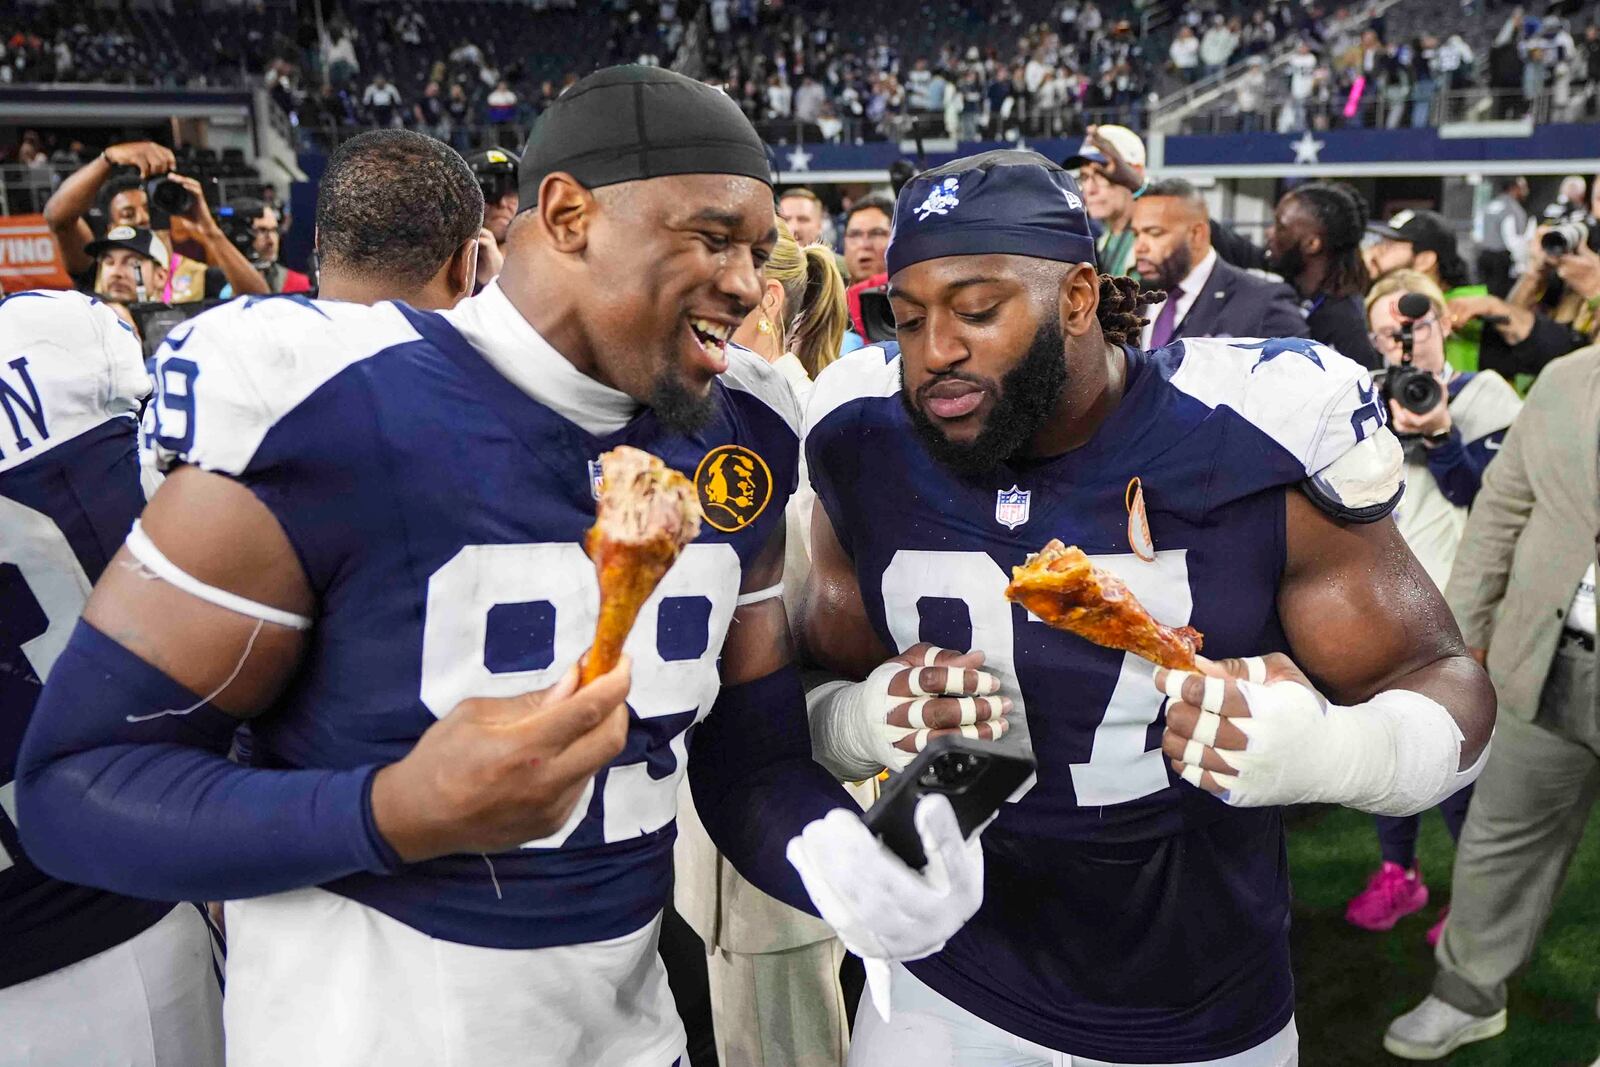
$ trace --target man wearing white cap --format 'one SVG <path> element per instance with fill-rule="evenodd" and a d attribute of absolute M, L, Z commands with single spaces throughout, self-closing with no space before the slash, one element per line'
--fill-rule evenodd
<path fill-rule="evenodd" d="M 1096 240 L 1097 261 L 1101 270 L 1111 276 L 1132 275 L 1134 262 L 1133 249 L 1135 238 L 1131 223 L 1134 202 L 1139 194 L 1110 181 L 1102 168 L 1108 164 L 1108 157 L 1094 141 L 1095 134 L 1107 140 L 1121 157 L 1139 176 L 1142 182 L 1145 176 L 1146 153 L 1144 144 L 1138 135 L 1126 127 L 1118 125 L 1101 125 L 1092 129 L 1077 152 L 1061 162 L 1064 169 L 1076 170 L 1089 216 L 1101 227 Z"/>

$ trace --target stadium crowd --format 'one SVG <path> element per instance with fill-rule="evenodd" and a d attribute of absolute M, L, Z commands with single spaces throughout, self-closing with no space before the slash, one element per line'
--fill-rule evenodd
<path fill-rule="evenodd" d="M 1382 19 L 1279 0 L 1238 9 L 1186 3 L 1153 49 L 1097 0 L 950 8 L 958 36 L 925 53 L 807 4 L 638 0 L 609 6 L 601 60 L 637 65 L 580 72 L 461 35 L 427 4 L 370 5 L 303 34 L 242 7 L 239 39 L 160 75 L 169 84 L 226 84 L 242 68 L 332 151 L 316 199 L 316 261 L 302 274 L 279 262 L 290 223 L 272 188 L 211 203 L 186 157 L 146 140 L 96 146 L 24 133 L 12 158 L 53 178 L 42 211 L 78 291 L 0 295 L 0 1065 L 87 1063 L 105 1051 L 152 1065 L 1180 1063 L 1293 1067 L 1298 1058 L 1282 809 L 1336 803 L 1374 816 L 1366 884 L 1346 886 L 1349 925 L 1374 933 L 1416 914 L 1438 972 L 1382 1047 L 1407 1060 L 1437 1060 L 1508 1027 L 1508 984 L 1536 951 L 1599 791 L 1600 173 L 1563 179 L 1556 197 L 1534 203 L 1526 178 L 1498 177 L 1475 219 L 1424 210 L 1375 216 L 1340 180 L 1295 182 L 1258 243 L 1152 165 L 1137 131 L 1152 94 L 1251 63 L 1227 117 L 1247 129 L 1437 125 L 1452 92 L 1481 78 L 1499 117 L 1600 111 L 1600 32 L 1553 15 L 1485 11 L 1494 31 L 1387 41 Z M 606 449 L 636 444 L 688 475 L 699 539 L 640 616 L 627 655 L 579 685 L 580 654 L 605 636 L 619 478 Z M 1215 661 L 1026 624 L 995 561 L 1074 537 L 1183 641 L 1195 626 Z M 1061 161 L 1020 150 L 969 155 L 831 208 L 813 188 L 773 184 L 761 140 L 1083 136 Z M 939 800 L 904 809 L 920 864 L 856 816 L 940 772 L 901 771 L 938 738 L 1015 752 L 1022 736 L 1041 780 L 991 825 Z M 0 37 L 0 80 L 139 79 L 152 63 L 141 34 L 103 13 Z M 1450 900 L 1442 901 L 1419 861 L 1420 820 L 1437 807 L 1456 847 Z M 1128 719 L 1079 723 L 1046 694 L 1071 691 Z M 79 379 L 35 352 L 86 351 Z M 228 938 L 226 1016 L 212 950 Z"/>
<path fill-rule="evenodd" d="M 1385 16 L 1278 0 L 1262 7 L 1206 0 L 1183 4 L 1169 28 L 1151 33 L 1137 12 L 1089 0 L 1060 0 L 1047 9 L 1025 0 L 978 6 L 954 4 L 932 22 L 946 32 L 912 37 L 864 12 L 836 15 L 831 8 L 717 0 L 641 0 L 579 15 L 568 5 L 555 5 L 578 23 L 558 27 L 593 50 L 593 62 L 636 62 L 685 69 L 726 88 L 770 142 L 892 140 L 916 133 L 970 140 L 1075 134 L 1089 124 L 1116 121 L 1139 128 L 1152 98 L 1247 61 L 1253 67 L 1229 96 L 1226 117 L 1236 128 L 1291 130 L 1349 125 L 1426 126 L 1435 106 L 1467 111 L 1466 88 L 1492 89 L 1481 103 L 1499 115 L 1520 114 L 1548 96 L 1549 119 L 1594 114 L 1600 102 L 1600 29 L 1512 9 L 1491 38 L 1470 44 L 1474 29 L 1394 40 Z M 107 10 L 38 18 L 31 8 L 1 6 L 0 82 L 94 82 L 200 86 L 263 84 L 308 135 L 332 141 L 364 127 L 400 125 L 437 135 L 463 151 L 493 143 L 515 148 L 531 123 L 583 69 L 547 51 L 533 58 L 492 37 L 462 36 L 455 12 L 403 2 L 331 13 L 320 29 L 244 5 L 202 25 L 211 47 L 154 51 L 179 28 L 153 11 L 134 18 Z M 493 5 L 470 5 L 473 26 L 493 31 Z M 1286 62 L 1267 67 L 1273 53 L 1293 48 Z"/>

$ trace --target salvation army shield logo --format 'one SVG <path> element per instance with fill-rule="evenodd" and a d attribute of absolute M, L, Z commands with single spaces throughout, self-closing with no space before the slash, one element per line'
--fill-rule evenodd
<path fill-rule="evenodd" d="M 1015 485 L 1009 490 L 997 490 L 995 513 L 995 520 L 1012 531 L 1029 520 L 1030 506 L 1031 491 L 1021 490 Z"/>

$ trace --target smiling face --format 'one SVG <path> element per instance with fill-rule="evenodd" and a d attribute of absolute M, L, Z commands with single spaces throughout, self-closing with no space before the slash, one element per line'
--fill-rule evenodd
<path fill-rule="evenodd" d="M 1067 343 L 1062 334 L 1059 305 L 1060 277 L 1069 266 L 1015 255 L 950 256 L 916 263 L 895 273 L 888 290 L 894 308 L 902 359 L 902 399 L 919 434 L 935 458 L 963 473 L 977 474 L 990 470 L 1022 449 L 1051 416 L 1068 381 Z"/>
<path fill-rule="evenodd" d="M 652 408 L 666 425 L 681 432 L 694 429 L 711 415 L 711 380 L 728 367 L 724 344 L 762 297 L 762 271 L 776 241 L 775 206 L 770 187 L 754 178 L 720 175 L 682 175 L 606 186 L 589 195 L 583 246 L 576 265 L 583 273 L 582 329 L 593 351 L 597 377 Z"/>

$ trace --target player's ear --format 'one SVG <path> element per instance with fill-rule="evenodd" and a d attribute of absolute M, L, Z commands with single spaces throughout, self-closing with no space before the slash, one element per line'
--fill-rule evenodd
<path fill-rule="evenodd" d="M 471 294 L 476 281 L 477 263 L 479 248 L 478 237 L 475 235 L 459 245 L 444 266 L 445 281 L 452 305 L 461 298 Z"/>
<path fill-rule="evenodd" d="M 592 193 L 581 185 L 570 175 L 563 172 L 555 172 L 546 176 L 540 186 L 538 204 L 534 211 L 550 242 L 558 252 L 575 253 L 583 251 L 587 247 L 588 230 L 596 211 L 595 199 Z"/>
<path fill-rule="evenodd" d="M 1096 322 L 1100 291 L 1099 276 L 1096 266 L 1091 263 L 1078 263 L 1067 269 L 1060 281 L 1058 310 L 1061 329 L 1065 336 L 1082 336 L 1088 333 Z"/>
<path fill-rule="evenodd" d="M 1428 273 L 1436 267 L 1438 262 L 1437 253 L 1431 250 L 1426 250 L 1415 253 L 1412 268 L 1423 273 Z"/>

